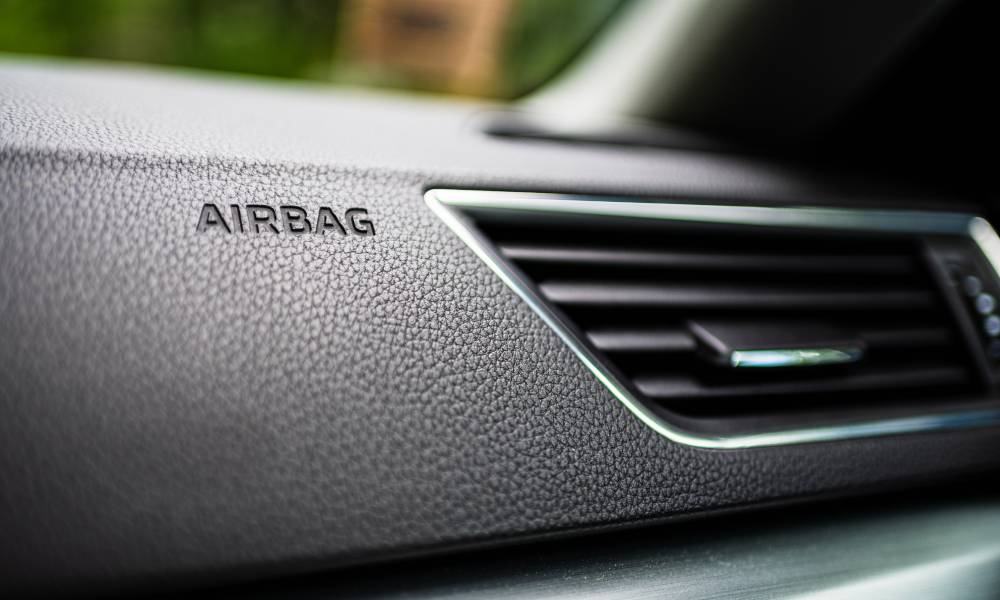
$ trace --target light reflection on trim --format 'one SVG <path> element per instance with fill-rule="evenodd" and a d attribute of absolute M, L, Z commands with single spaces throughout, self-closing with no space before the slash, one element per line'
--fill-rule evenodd
<path fill-rule="evenodd" d="M 797 349 L 741 350 L 734 350 L 730 356 L 730 366 L 736 368 L 773 368 L 815 366 L 851 363 L 859 361 L 864 355 L 864 351 L 857 347 L 843 347 L 839 348 Z"/>

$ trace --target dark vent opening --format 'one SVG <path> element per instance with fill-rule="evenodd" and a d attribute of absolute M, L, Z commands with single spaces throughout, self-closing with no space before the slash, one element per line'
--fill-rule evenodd
<path fill-rule="evenodd" d="M 921 240 L 912 236 L 644 222 L 555 215 L 529 219 L 513 213 L 483 212 L 472 215 L 481 232 L 492 241 L 499 255 L 519 269 L 539 294 L 569 320 L 584 340 L 638 398 L 665 410 L 687 416 L 797 414 L 905 403 L 908 407 L 981 393 L 985 387 L 943 294 L 932 275 Z M 857 335 L 867 347 L 863 361 L 832 366 L 755 369 L 733 369 L 706 362 L 687 324 L 700 319 L 737 323 L 797 323 L 818 321 Z"/>

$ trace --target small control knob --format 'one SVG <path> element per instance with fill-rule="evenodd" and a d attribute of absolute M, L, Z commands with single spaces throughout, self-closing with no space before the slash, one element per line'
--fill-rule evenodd
<path fill-rule="evenodd" d="M 996 307 L 996 300 L 991 294 L 985 293 L 979 293 L 975 299 L 975 307 L 978 312 L 983 315 L 988 315 L 992 313 Z"/>
<path fill-rule="evenodd" d="M 966 296 L 972 298 L 978 296 L 983 290 L 983 286 L 981 280 L 975 276 L 970 275 L 962 278 L 962 288 Z"/>

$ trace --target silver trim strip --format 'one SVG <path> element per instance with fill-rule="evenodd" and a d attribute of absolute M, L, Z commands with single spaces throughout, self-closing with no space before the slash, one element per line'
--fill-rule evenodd
<path fill-rule="evenodd" d="M 578 195 L 433 189 L 425 193 L 425 203 L 510 288 L 528 304 L 611 393 L 645 424 L 672 441 L 701 448 L 731 449 L 838 440 L 925 431 L 1000 425 L 1000 409 L 945 413 L 821 427 L 730 436 L 708 436 L 682 429 L 666 421 L 633 396 L 586 346 L 581 343 L 549 308 L 456 209 L 487 209 L 525 212 L 592 215 L 720 224 L 895 232 L 921 234 L 967 235 L 973 239 L 996 271 L 1000 274 L 1000 238 L 985 219 L 969 214 L 921 211 L 898 211 L 835 209 L 814 207 L 781 207 L 704 205 Z"/>

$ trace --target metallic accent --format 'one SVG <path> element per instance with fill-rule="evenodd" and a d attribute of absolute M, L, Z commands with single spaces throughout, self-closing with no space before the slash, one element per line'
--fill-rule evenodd
<path fill-rule="evenodd" d="M 628 409 L 645 424 L 672 441 L 701 448 L 726 449 L 772 446 L 928 431 L 1000 425 L 1000 408 L 896 418 L 868 422 L 749 434 L 709 436 L 679 428 L 665 420 L 635 397 L 585 344 L 578 340 L 570 327 L 535 294 L 533 287 L 499 256 L 494 248 L 457 209 L 476 209 L 555 214 L 576 214 L 699 223 L 796 228 L 968 236 L 972 238 L 996 272 L 1000 274 L 1000 238 L 986 220 L 970 214 L 922 211 L 863 210 L 798 207 L 727 206 L 560 194 L 431 189 L 425 195 L 425 203 L 510 288 L 527 303 L 576 355 L 588 370 Z"/>
<path fill-rule="evenodd" d="M 730 356 L 730 366 L 737 368 L 773 368 L 830 365 L 857 362 L 865 355 L 862 347 L 843 347 L 839 348 L 792 349 L 744 350 L 734 350 Z"/>

